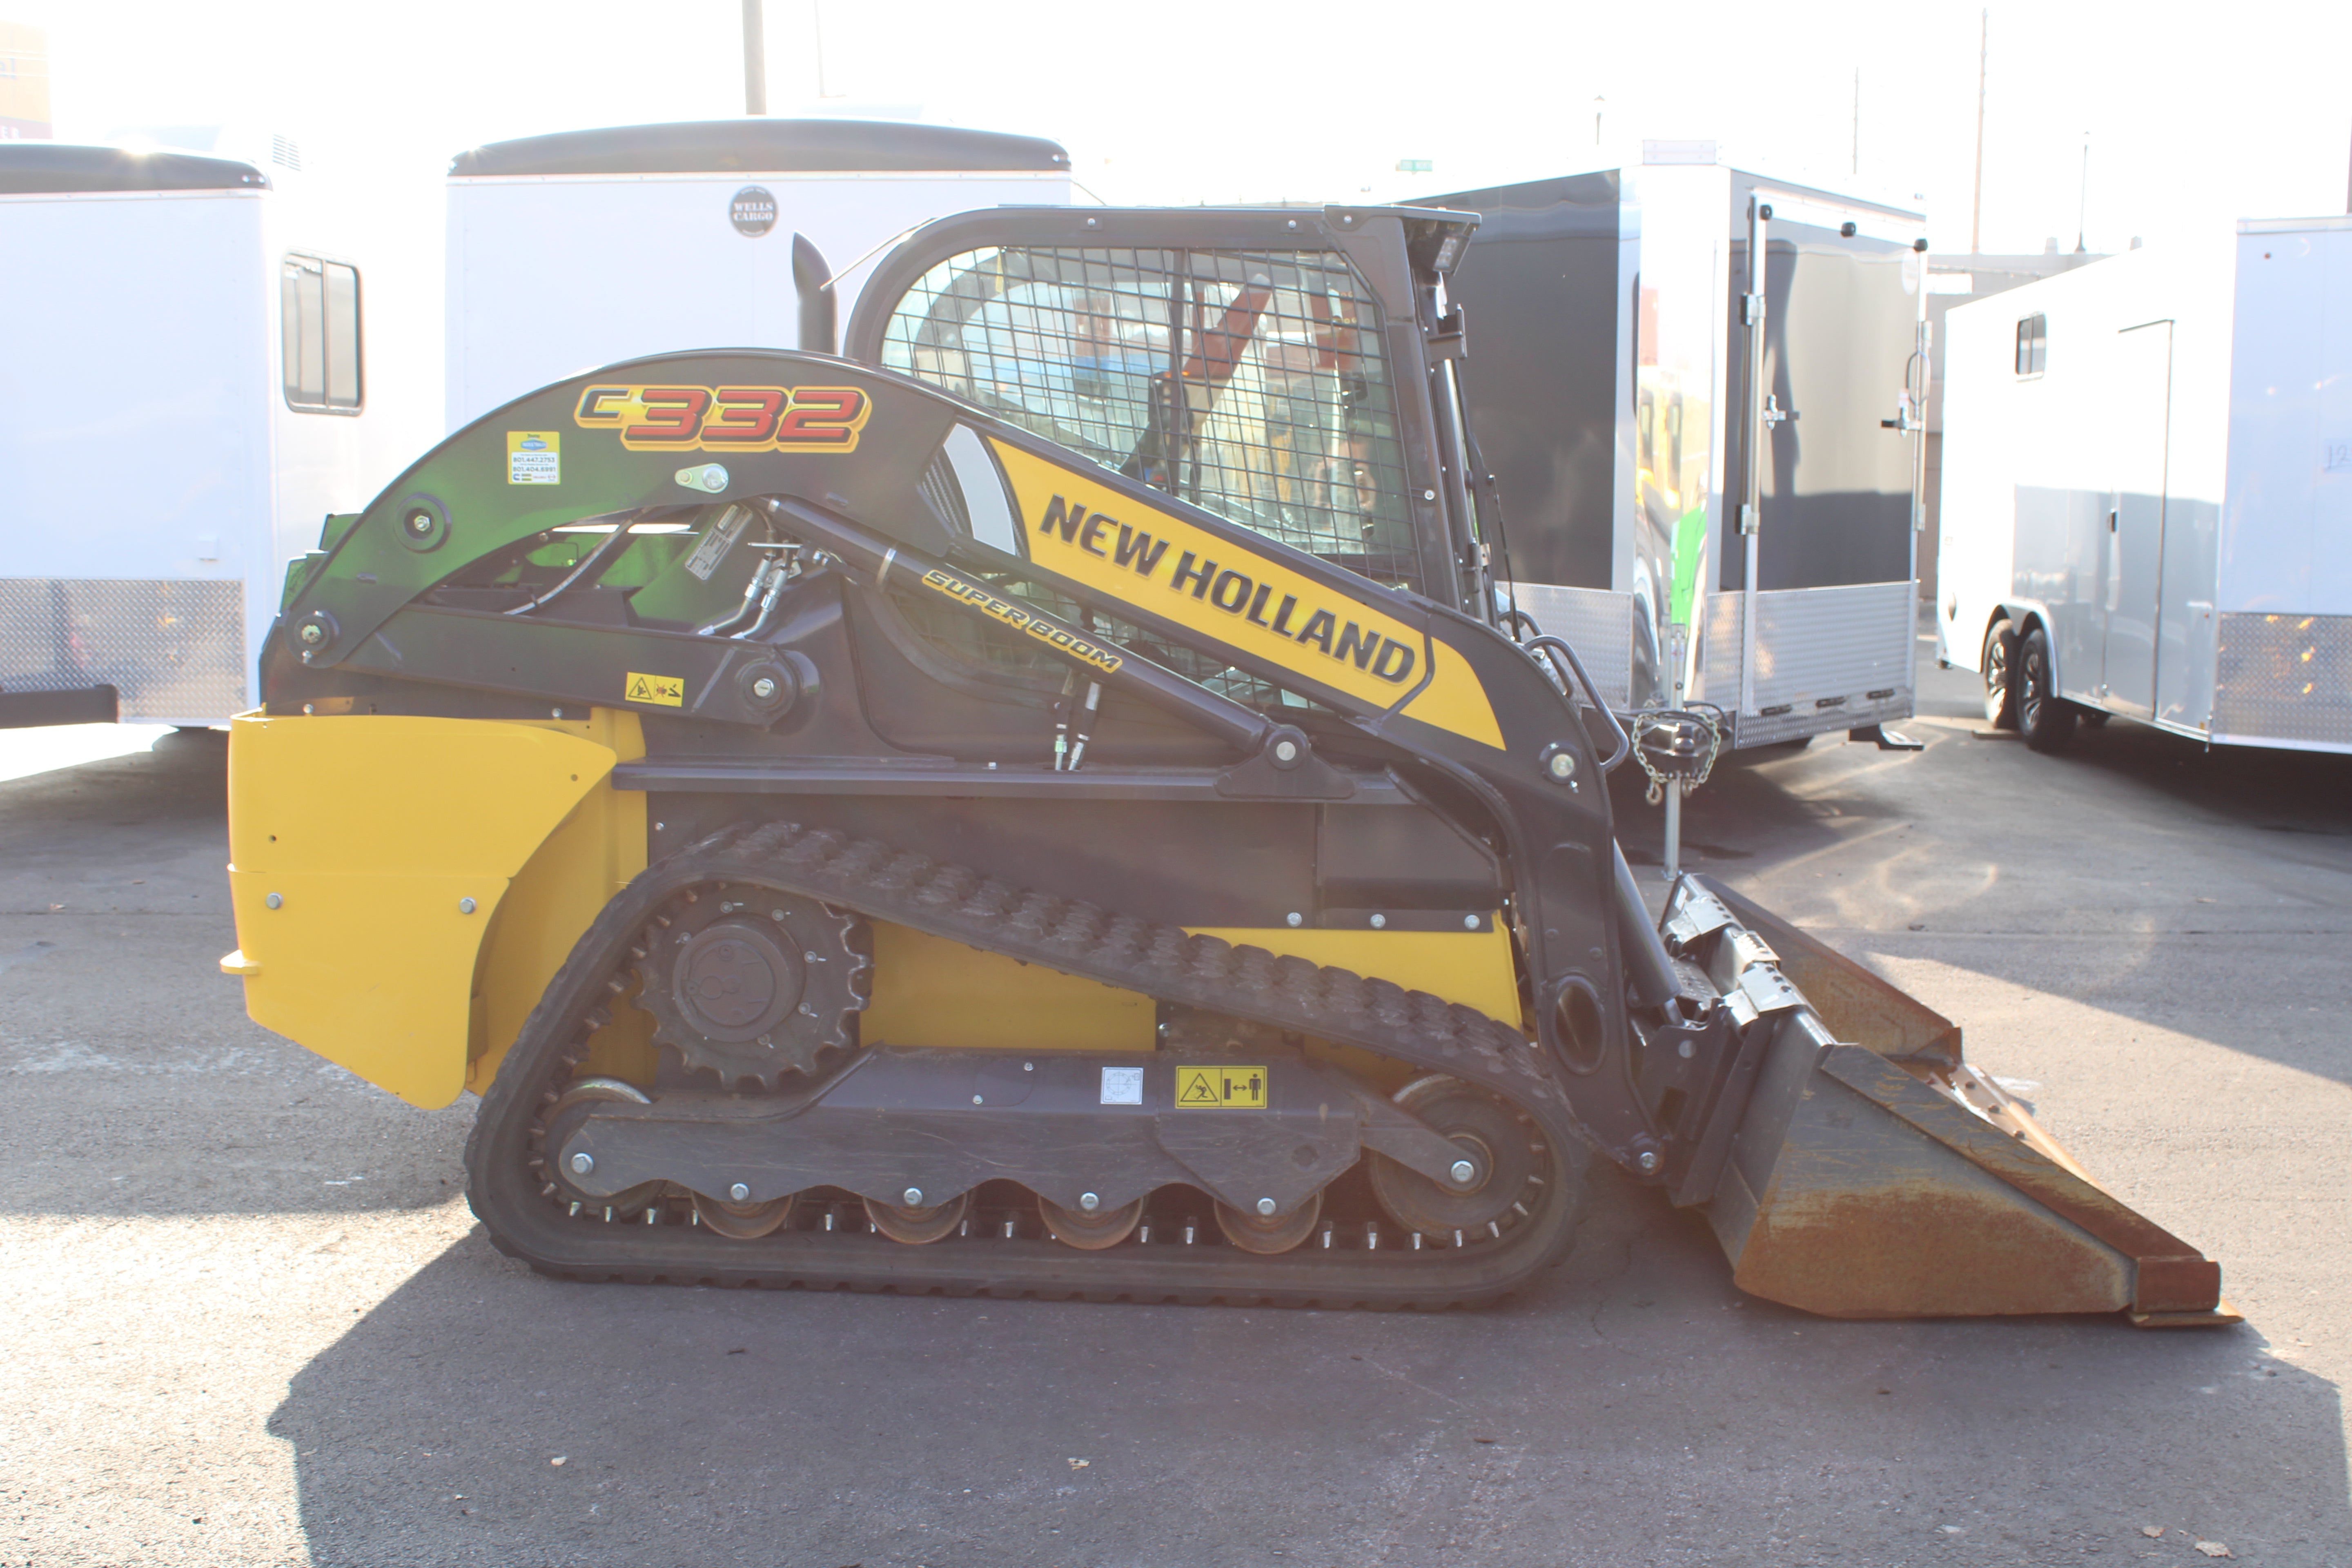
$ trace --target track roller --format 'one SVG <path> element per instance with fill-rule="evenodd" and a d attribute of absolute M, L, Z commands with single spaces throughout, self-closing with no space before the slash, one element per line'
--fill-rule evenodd
<path fill-rule="evenodd" d="M 1244 1251 L 1267 1256 L 1287 1252 L 1299 1246 L 1314 1233 L 1321 1212 L 1322 1195 L 1319 1191 L 1287 1215 L 1263 1215 L 1237 1209 L 1220 1201 L 1215 1205 L 1218 1225 L 1229 1241 Z"/>
<path fill-rule="evenodd" d="M 928 1244 L 955 1234 L 971 1209 L 971 1194 L 968 1191 L 950 1200 L 936 1205 L 893 1205 L 865 1198 L 864 1208 L 876 1230 L 896 1241 L 911 1245 Z M 910 1187 L 908 1195 L 919 1200 L 921 1194 Z"/>

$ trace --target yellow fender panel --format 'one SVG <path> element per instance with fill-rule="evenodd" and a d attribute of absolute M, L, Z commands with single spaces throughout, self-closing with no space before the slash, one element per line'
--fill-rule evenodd
<path fill-rule="evenodd" d="M 596 730 L 615 740 L 611 721 L 561 726 L 401 716 L 265 717 L 255 713 L 233 721 L 229 753 L 230 878 L 247 1009 L 254 1019 L 420 1107 L 446 1105 L 466 1083 L 476 966 L 483 941 L 515 877 L 618 761 L 615 747 L 587 737 Z"/>

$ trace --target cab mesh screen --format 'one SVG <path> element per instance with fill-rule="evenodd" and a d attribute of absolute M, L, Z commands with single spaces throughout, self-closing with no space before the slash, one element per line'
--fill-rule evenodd
<path fill-rule="evenodd" d="M 885 329 L 883 364 L 928 382 L 1031 432 L 1281 542 L 1388 584 L 1419 589 L 1391 383 L 1373 300 L 1340 256 L 1324 251 L 1239 252 L 1134 249 L 991 248 L 964 252 L 929 270 L 898 303 Z"/>

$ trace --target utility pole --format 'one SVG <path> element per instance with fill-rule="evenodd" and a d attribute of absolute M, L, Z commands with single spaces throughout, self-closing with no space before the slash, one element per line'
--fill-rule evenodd
<path fill-rule="evenodd" d="M 767 113 L 765 68 L 763 0 L 742 0 L 742 25 L 744 38 L 745 111 L 748 116 L 763 116 Z"/>
<path fill-rule="evenodd" d="M 1602 141 L 1602 120 L 1605 108 L 1605 97 L 1597 94 L 1593 100 L 1595 128 L 1594 141 L 1596 147 L 1601 145 Z"/>
<path fill-rule="evenodd" d="M 2084 238 L 2086 228 L 2087 194 L 2087 168 L 2090 147 L 2090 132 L 2086 130 L 2084 135 L 2081 182 L 2078 201 L 2078 237 L 2075 254 L 2081 255 L 2086 252 Z"/>
<path fill-rule="evenodd" d="M 1989 6 L 1980 15 L 1979 97 L 1976 145 L 1970 254 L 1981 254 L 1980 231 L 1987 68 L 1989 55 Z"/>
<path fill-rule="evenodd" d="M 823 0 L 811 0 L 818 81 L 818 95 L 821 100 L 837 96 L 830 93 L 826 72 L 825 53 L 822 15 Z"/>
<path fill-rule="evenodd" d="M 1850 175 L 1858 176 L 1859 123 L 1861 71 L 1859 66 L 1854 70 L 1853 89 L 1852 142 L 1850 168 Z"/>

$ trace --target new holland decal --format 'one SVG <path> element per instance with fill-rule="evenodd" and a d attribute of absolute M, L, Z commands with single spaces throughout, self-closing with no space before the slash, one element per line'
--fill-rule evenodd
<path fill-rule="evenodd" d="M 708 386 L 607 384 L 586 386 L 574 408 L 575 424 L 585 428 L 617 432 L 625 447 L 633 451 L 781 451 L 804 453 L 853 452 L 872 408 L 864 390 L 848 386 Z"/>
<path fill-rule="evenodd" d="M 1092 482 L 1081 470 L 1068 469 L 999 440 L 992 446 L 1013 489 L 1028 557 L 1055 573 L 1351 698 L 1373 710 L 1392 710 L 1496 747 L 1504 744 L 1491 705 L 1464 656 L 1405 621 L 1243 542 Z"/>
<path fill-rule="evenodd" d="M 1288 638 L 1394 686 L 1408 686 L 1417 663 L 1419 637 L 1409 643 L 1397 637 L 1392 622 L 1388 632 L 1368 631 L 1359 619 L 1340 620 L 1341 613 L 1371 618 L 1362 608 L 1349 603 L 1340 614 L 1324 607 L 1303 608 L 1299 593 L 1285 592 L 1275 605 L 1276 583 L 1259 579 L 1188 549 L 1173 563 L 1165 585 L 1281 637 Z M 1048 501 L 1035 530 L 1151 581 L 1171 549 L 1170 542 L 1098 513 L 1089 517 L 1087 508 L 1056 493 Z"/>

